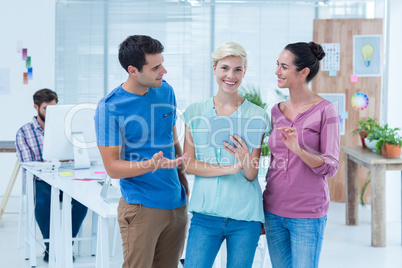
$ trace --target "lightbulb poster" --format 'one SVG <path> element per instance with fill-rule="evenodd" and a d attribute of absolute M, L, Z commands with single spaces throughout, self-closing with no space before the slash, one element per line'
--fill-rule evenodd
<path fill-rule="evenodd" d="M 381 35 L 353 35 L 353 74 L 362 77 L 372 77 L 381 76 L 381 56 L 382 52 L 381 45 Z"/>

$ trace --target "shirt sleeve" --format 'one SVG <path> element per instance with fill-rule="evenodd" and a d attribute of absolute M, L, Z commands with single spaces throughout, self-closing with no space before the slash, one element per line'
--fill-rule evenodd
<path fill-rule="evenodd" d="M 320 136 L 320 147 L 321 155 L 318 155 L 324 160 L 324 164 L 319 167 L 311 169 L 315 174 L 324 176 L 329 178 L 334 177 L 338 169 L 339 165 L 340 136 L 340 121 L 338 113 L 336 107 L 332 103 L 326 106 L 323 113 L 322 121 L 321 125 L 322 125 Z"/>
<path fill-rule="evenodd" d="M 191 130 L 191 123 L 193 116 L 194 112 L 194 104 L 191 104 L 180 116 L 181 120 L 183 121 L 185 125 L 189 127 Z"/>
<path fill-rule="evenodd" d="M 34 161 L 33 153 L 31 149 L 26 140 L 25 134 L 24 133 L 22 129 L 19 129 L 16 135 L 16 144 L 17 152 L 20 162 L 30 162 Z"/>
<path fill-rule="evenodd" d="M 98 105 L 96 111 L 94 121 L 95 119 L 95 125 L 97 141 L 97 146 L 114 146 L 122 144 L 122 140 L 118 121 L 123 119 L 118 117 L 118 116 L 111 112 L 115 110 L 114 104 L 109 105 L 102 101 Z"/>

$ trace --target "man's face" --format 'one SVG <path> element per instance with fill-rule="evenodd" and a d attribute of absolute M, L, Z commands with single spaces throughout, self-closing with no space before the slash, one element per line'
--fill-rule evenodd
<path fill-rule="evenodd" d="M 153 87 L 159 87 L 162 85 L 162 81 L 163 75 L 167 73 L 166 69 L 164 68 L 162 64 L 164 60 L 163 56 L 160 52 L 159 54 L 147 54 L 146 57 L 146 64 L 143 66 L 142 71 L 137 73 L 137 83 L 141 86 L 146 88 Z"/>
<path fill-rule="evenodd" d="M 38 112 L 38 117 L 44 122 L 45 122 L 46 112 L 46 110 L 47 106 L 52 105 L 57 105 L 56 100 L 52 100 L 51 102 L 45 102 L 40 105 L 41 106 L 35 105 L 34 106 L 35 108 Z"/>

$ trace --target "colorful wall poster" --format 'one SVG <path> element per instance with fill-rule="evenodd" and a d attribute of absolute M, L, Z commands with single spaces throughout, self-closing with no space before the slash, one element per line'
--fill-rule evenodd
<path fill-rule="evenodd" d="M 362 77 L 370 77 L 381 76 L 381 35 L 353 35 L 353 74 Z"/>

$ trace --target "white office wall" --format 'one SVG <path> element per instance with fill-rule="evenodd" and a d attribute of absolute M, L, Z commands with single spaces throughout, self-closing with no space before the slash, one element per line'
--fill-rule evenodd
<path fill-rule="evenodd" d="M 1 38 L 0 47 L 0 69 L 5 69 L 9 70 L 9 93 L 4 94 L 0 94 L 0 124 L 1 128 L 0 135 L 0 140 L 15 140 L 15 134 L 19 127 L 30 121 L 35 112 L 33 105 L 32 95 L 36 90 L 46 87 L 53 89 L 55 84 L 55 0 L 49 0 L 33 1 L 25 0 L 16 0 L 12 1 L 0 1 L 0 34 Z M 14 153 L 0 153 L 0 181 L 0 197 L 5 192 L 16 158 Z M 28 56 L 31 56 L 31 63 L 33 70 L 33 79 L 29 81 L 27 85 L 23 85 L 23 72 L 26 72 L 25 63 L 22 59 L 22 54 L 17 52 L 17 45 L 19 41 L 23 48 L 28 48 Z M 12 195 L 19 195 L 21 187 L 21 180 L 19 176 L 13 190 Z"/>
<path fill-rule="evenodd" d="M 389 13 L 390 17 L 389 32 L 389 40 L 388 69 L 388 76 L 387 85 L 388 93 L 385 95 L 387 103 L 385 105 L 387 116 L 386 120 L 390 126 L 394 128 L 397 127 L 402 128 L 401 104 L 402 96 L 401 82 L 400 78 L 401 68 L 402 52 L 400 47 L 402 42 L 402 33 L 401 28 L 402 22 L 402 18 L 401 14 L 402 10 L 402 1 L 398 0 L 389 0 Z M 387 171 L 386 178 L 386 201 L 387 211 L 386 215 L 387 221 L 401 221 L 401 171 Z"/>

